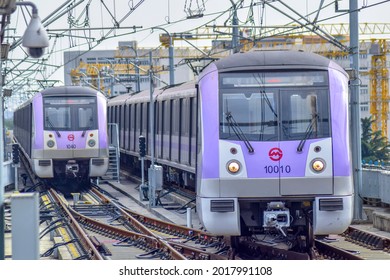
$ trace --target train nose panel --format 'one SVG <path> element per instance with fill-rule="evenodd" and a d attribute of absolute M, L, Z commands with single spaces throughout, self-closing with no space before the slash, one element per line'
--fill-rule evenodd
<path fill-rule="evenodd" d="M 297 145 L 295 141 L 290 143 L 286 142 L 282 142 L 280 145 L 285 155 L 281 164 L 291 166 L 292 173 L 280 173 L 280 195 L 288 195 L 327 194 L 333 194 L 333 166 L 332 145 L 331 138 L 327 138 L 318 141 L 314 141 L 304 147 L 303 153 L 296 153 L 296 147 Z"/>

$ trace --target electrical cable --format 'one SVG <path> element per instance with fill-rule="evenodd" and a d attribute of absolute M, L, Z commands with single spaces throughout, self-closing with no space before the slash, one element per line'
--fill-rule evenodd
<path fill-rule="evenodd" d="M 53 254 L 54 251 L 59 247 L 67 245 L 73 243 L 78 242 L 78 239 L 73 239 L 66 242 L 60 243 L 55 244 L 53 247 L 52 247 L 43 253 L 42 252 L 41 257 L 48 257 Z"/>

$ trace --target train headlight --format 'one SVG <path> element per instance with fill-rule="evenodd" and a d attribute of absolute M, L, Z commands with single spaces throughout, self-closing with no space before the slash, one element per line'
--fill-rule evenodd
<path fill-rule="evenodd" d="M 94 147 L 96 145 L 96 141 L 92 139 L 88 141 L 88 146 L 90 147 Z"/>
<path fill-rule="evenodd" d="M 314 159 L 311 164 L 312 170 L 318 173 L 322 172 L 325 168 L 325 161 L 322 159 Z"/>
<path fill-rule="evenodd" d="M 55 146 L 55 142 L 53 140 L 49 140 L 47 141 L 47 145 L 49 148 L 53 148 Z"/>
<path fill-rule="evenodd" d="M 229 173 L 234 174 L 238 173 L 240 171 L 241 165 L 238 161 L 234 160 L 233 160 L 229 162 L 228 161 L 227 167 L 227 171 L 228 169 Z"/>

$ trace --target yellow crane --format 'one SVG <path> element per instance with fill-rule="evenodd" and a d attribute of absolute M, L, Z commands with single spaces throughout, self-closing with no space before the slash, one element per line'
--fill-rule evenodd
<path fill-rule="evenodd" d="M 387 124 L 388 120 L 389 106 L 389 78 L 388 74 L 387 61 L 387 52 L 388 54 L 387 41 L 384 39 L 372 39 L 371 44 L 370 53 L 372 54 L 371 59 L 371 68 L 369 72 L 370 82 L 370 111 L 373 120 L 372 129 L 374 132 L 380 130 L 383 136 L 387 137 L 388 130 L 388 126 Z"/>

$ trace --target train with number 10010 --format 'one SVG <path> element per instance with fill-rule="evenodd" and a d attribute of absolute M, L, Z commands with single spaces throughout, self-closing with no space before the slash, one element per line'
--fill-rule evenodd
<path fill-rule="evenodd" d="M 153 95 L 155 116 L 154 147 L 156 163 L 164 167 L 164 181 L 195 190 L 198 215 L 205 229 L 211 233 L 235 236 L 263 234 L 292 246 L 305 246 L 312 242 L 314 235 L 324 235 L 343 232 L 351 223 L 353 211 L 353 191 L 348 116 L 348 75 L 338 64 L 320 55 L 298 51 L 255 51 L 235 54 L 212 63 L 203 70 L 197 80 L 154 90 Z M 108 99 L 108 122 L 118 123 L 122 166 L 138 169 L 138 136 L 145 136 L 148 144 L 146 158 L 150 160 L 152 138 L 149 127 L 150 90 L 133 95 L 127 94 Z"/>

